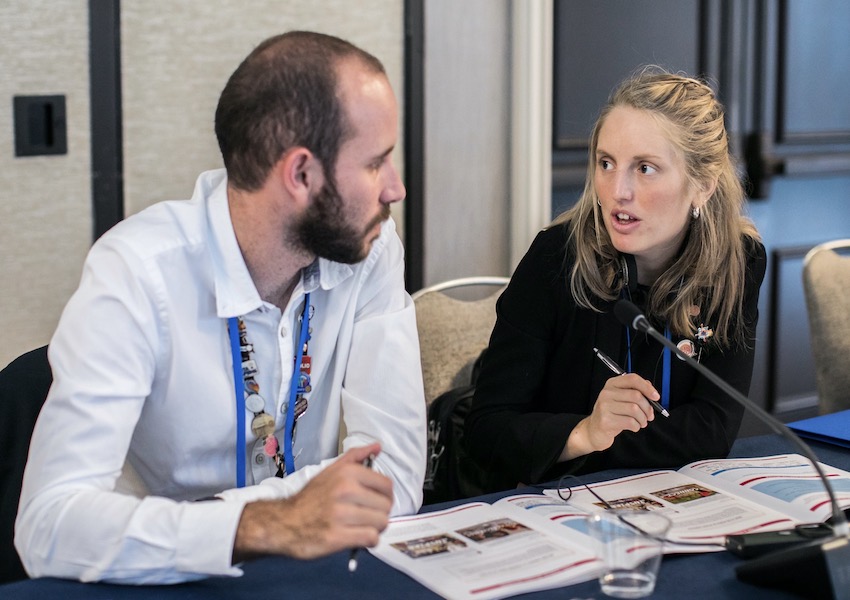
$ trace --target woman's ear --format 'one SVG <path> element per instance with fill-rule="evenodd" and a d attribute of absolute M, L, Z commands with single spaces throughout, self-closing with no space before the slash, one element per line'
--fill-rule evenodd
<path fill-rule="evenodd" d="M 713 178 L 708 181 L 699 183 L 697 189 L 697 194 L 693 206 L 695 208 L 702 208 L 715 192 L 718 184 L 718 178 Z"/>

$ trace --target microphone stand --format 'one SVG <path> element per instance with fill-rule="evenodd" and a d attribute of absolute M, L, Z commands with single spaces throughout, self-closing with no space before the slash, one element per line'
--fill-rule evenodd
<path fill-rule="evenodd" d="M 836 498 L 834 491 L 815 454 L 806 443 L 786 426 L 706 367 L 683 352 L 671 341 L 652 327 L 648 320 L 632 302 L 622 299 L 615 304 L 614 314 L 622 324 L 648 335 L 660 343 L 736 401 L 754 414 L 778 434 L 789 440 L 812 464 L 828 495 L 832 511 L 833 536 L 754 558 L 736 568 L 738 578 L 749 583 L 789 589 L 811 597 L 833 598 L 837 600 L 850 600 L 850 530 L 847 519 Z M 812 568 L 826 574 L 827 578 L 816 578 Z M 805 568 L 807 562 L 811 568 Z"/>

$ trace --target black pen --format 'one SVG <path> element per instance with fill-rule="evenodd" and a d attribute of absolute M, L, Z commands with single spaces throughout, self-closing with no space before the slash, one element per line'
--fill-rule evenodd
<path fill-rule="evenodd" d="M 350 551 L 350 555 L 348 565 L 348 570 L 352 573 L 356 571 L 358 566 L 357 555 L 359 548 L 354 548 Z M 363 465 L 368 468 L 371 468 L 374 460 L 374 455 L 370 454 L 363 462 Z"/>
<path fill-rule="evenodd" d="M 622 368 L 602 351 L 594 347 L 593 350 L 597 357 L 613 372 L 618 375 L 622 375 L 626 373 Z M 656 411 L 666 417 L 670 417 L 668 412 L 659 402 L 647 398 L 648 401 Z"/>

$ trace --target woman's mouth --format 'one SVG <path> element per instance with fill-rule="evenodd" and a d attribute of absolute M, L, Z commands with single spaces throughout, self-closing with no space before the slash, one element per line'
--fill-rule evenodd
<path fill-rule="evenodd" d="M 637 227 L 640 221 L 637 217 L 627 212 L 620 210 L 612 211 L 611 216 L 611 225 L 614 230 L 621 233 L 627 233 Z"/>

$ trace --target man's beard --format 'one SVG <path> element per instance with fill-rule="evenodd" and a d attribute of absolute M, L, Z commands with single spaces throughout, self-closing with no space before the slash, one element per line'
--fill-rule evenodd
<path fill-rule="evenodd" d="M 328 180 L 316 194 L 306 212 L 296 227 L 295 231 L 299 245 L 312 254 L 335 262 L 351 264 L 364 260 L 371 246 L 363 243 L 367 235 L 376 225 L 390 218 L 390 205 L 382 204 L 381 211 L 378 216 L 371 220 L 363 230 L 359 231 L 345 220 L 342 200 L 336 189 L 335 182 Z"/>

